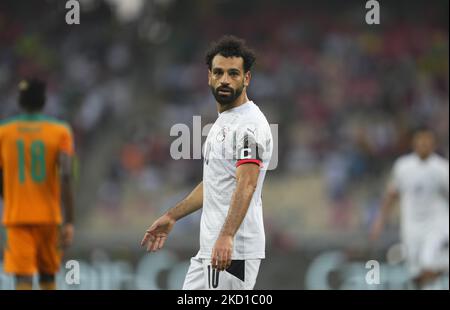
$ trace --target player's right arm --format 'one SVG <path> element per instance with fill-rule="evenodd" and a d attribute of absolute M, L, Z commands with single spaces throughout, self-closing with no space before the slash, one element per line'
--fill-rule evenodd
<path fill-rule="evenodd" d="M 400 158 L 395 161 L 393 166 L 389 182 L 383 198 L 381 206 L 379 211 L 373 223 L 369 235 L 370 242 L 374 242 L 378 240 L 384 228 L 385 223 L 393 207 L 399 196 L 399 189 L 401 188 L 403 171 L 403 163 L 404 159 Z"/>
<path fill-rule="evenodd" d="M 378 240 L 384 228 L 385 223 L 394 205 L 398 198 L 399 194 L 397 188 L 392 184 L 390 184 L 387 189 L 385 194 L 383 200 L 381 207 L 377 216 L 375 219 L 370 232 L 370 239 L 373 243 Z"/>
<path fill-rule="evenodd" d="M 189 195 L 174 207 L 170 209 L 153 223 L 147 230 L 141 242 L 141 246 L 146 246 L 147 251 L 156 251 L 162 248 L 166 240 L 176 221 L 202 208 L 203 202 L 203 182 L 200 182 Z"/>

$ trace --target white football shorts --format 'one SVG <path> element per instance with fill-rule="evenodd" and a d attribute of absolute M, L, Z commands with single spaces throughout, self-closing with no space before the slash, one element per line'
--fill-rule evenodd
<path fill-rule="evenodd" d="M 252 290 L 255 284 L 260 265 L 261 259 L 233 260 L 229 268 L 224 271 L 219 271 L 212 268 L 210 259 L 205 259 L 199 258 L 199 253 L 196 256 L 191 258 L 190 265 L 183 286 L 183 290 Z"/>

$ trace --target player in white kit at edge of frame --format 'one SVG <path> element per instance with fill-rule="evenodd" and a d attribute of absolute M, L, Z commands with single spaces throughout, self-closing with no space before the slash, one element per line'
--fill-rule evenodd
<path fill-rule="evenodd" d="M 396 199 L 400 198 L 400 237 L 403 247 L 407 266 L 414 288 L 421 289 L 448 289 L 448 280 L 442 281 L 442 277 L 448 276 L 449 262 L 449 164 L 448 159 L 442 157 L 434 152 L 436 138 L 434 133 L 426 127 L 422 127 L 415 130 L 413 137 L 414 152 L 403 156 L 396 160 L 393 168 L 391 181 L 388 187 L 386 195 L 378 217 L 375 221 L 371 233 L 371 240 L 377 240 L 383 228 L 386 218 Z"/>
<path fill-rule="evenodd" d="M 261 194 L 265 175 L 273 152 L 273 139 L 268 121 L 257 105 L 248 99 L 246 91 L 251 79 L 250 69 L 255 60 L 254 52 L 246 46 L 245 41 L 233 36 L 224 36 L 217 42 L 212 44 L 206 55 L 206 63 L 208 67 L 208 83 L 215 98 L 219 116 L 208 133 L 203 152 L 203 179 L 189 195 L 159 218 L 148 228 L 141 243 L 149 251 L 156 251 L 162 248 L 170 231 L 177 220 L 201 208 L 202 212 L 200 227 L 200 250 L 192 259 L 182 288 L 187 290 L 202 289 L 253 289 L 259 270 L 261 260 L 265 258 L 265 238 Z"/>

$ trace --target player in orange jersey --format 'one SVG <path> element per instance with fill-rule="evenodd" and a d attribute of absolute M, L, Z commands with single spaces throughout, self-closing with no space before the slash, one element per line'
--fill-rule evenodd
<path fill-rule="evenodd" d="M 4 271 L 15 275 L 16 289 L 32 289 L 32 276 L 38 272 L 40 289 L 56 289 L 55 276 L 59 269 L 62 257 L 62 249 L 72 243 L 74 232 L 73 220 L 74 214 L 72 184 L 72 159 L 74 152 L 74 144 L 70 127 L 66 123 L 41 114 L 45 101 L 45 83 L 36 79 L 27 79 L 19 83 L 19 104 L 24 113 L 0 122 L 0 169 L 2 185 L 0 187 L 4 201 L 3 219 L 6 235 L 5 241 L 2 245 L 4 250 Z M 61 199 L 64 206 L 64 222 L 61 210 Z"/>

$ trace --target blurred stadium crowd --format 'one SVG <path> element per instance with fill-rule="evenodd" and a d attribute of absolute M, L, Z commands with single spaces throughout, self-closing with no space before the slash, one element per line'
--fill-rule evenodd
<path fill-rule="evenodd" d="M 78 225 L 83 228 L 76 246 L 83 248 L 82 241 L 105 240 L 137 243 L 141 233 L 153 219 L 183 196 L 201 179 L 202 160 L 173 160 L 168 152 L 174 138 L 168 134 L 175 123 L 183 123 L 192 128 L 192 115 L 201 115 L 203 125 L 213 122 L 217 114 L 213 99 L 207 84 L 207 69 L 202 56 L 209 42 L 227 33 L 243 36 L 258 54 L 249 91 L 250 97 L 264 111 L 270 123 L 278 124 L 278 168 L 268 174 L 264 192 L 266 229 L 270 247 L 295 248 L 314 238 L 339 241 L 343 233 L 363 239 L 381 198 L 385 181 L 394 159 L 409 150 L 409 131 L 420 124 L 431 126 L 439 136 L 439 152 L 448 158 L 449 149 L 448 94 L 448 1 L 382 3 L 381 25 L 369 26 L 363 21 L 366 11 L 362 1 L 309 2 L 305 1 L 193 1 L 159 0 L 147 1 L 85 0 L 81 2 L 81 24 L 70 26 L 65 24 L 64 1 L 1 1 L 0 6 L 0 117 L 4 118 L 17 112 L 17 84 L 24 75 L 40 75 L 48 81 L 48 101 L 46 112 L 69 121 L 74 129 L 78 157 L 77 208 Z M 187 244 L 194 250 L 197 246 L 198 217 L 193 216 L 177 227 L 174 244 Z"/>

